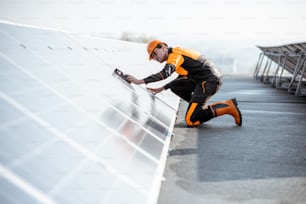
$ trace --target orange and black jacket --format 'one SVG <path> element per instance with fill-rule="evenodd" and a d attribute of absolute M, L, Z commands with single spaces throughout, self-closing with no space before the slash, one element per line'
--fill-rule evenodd
<path fill-rule="evenodd" d="M 151 75 L 144 79 L 146 84 L 153 82 L 159 81 L 165 79 L 170 76 L 174 71 L 180 76 L 177 78 L 187 77 L 196 82 L 206 81 L 211 80 L 218 80 L 221 76 L 221 75 L 214 65 L 202 55 L 198 52 L 190 49 L 180 48 L 181 47 L 171 48 L 171 46 L 168 50 L 168 58 L 164 67 L 160 72 Z M 170 88 L 175 85 L 176 79 L 164 86 L 165 90 L 166 89 Z"/>

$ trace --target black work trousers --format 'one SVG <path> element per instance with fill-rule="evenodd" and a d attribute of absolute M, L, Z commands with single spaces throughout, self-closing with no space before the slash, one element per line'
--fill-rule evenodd
<path fill-rule="evenodd" d="M 204 122 L 209 120 L 215 116 L 211 107 L 207 105 L 208 99 L 218 91 L 222 84 L 221 79 L 212 76 L 209 80 L 196 82 L 190 79 L 186 78 L 180 78 L 176 80 L 178 80 L 175 84 L 175 86 L 171 87 L 172 92 L 173 92 L 181 98 L 188 102 L 189 102 L 185 117 L 186 124 L 189 126 L 197 126 Z"/>

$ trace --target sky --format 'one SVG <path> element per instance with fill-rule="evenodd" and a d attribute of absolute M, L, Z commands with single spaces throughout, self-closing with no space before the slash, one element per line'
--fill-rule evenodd
<path fill-rule="evenodd" d="M 23 0 L 0 0 L 0 19 L 17 23 L 34 25 L 68 31 L 75 33 L 87 34 L 105 37 L 121 37 L 123 33 L 136 36 L 144 36 L 156 38 L 161 38 L 173 42 L 180 41 L 193 42 L 202 41 L 224 43 L 235 43 L 240 41 L 248 44 L 284 42 L 302 41 L 306 36 L 306 1 L 302 0 L 209 0 L 134 0 Z"/>
<path fill-rule="evenodd" d="M 169 44 L 194 48 L 201 51 L 207 48 L 215 48 L 224 53 L 238 52 L 234 48 L 256 48 L 256 45 L 267 46 L 286 44 L 295 42 L 306 41 L 306 0 L 300 0 L 188 0 L 73 0 L 0 0 L 0 20 L 66 31 L 68 32 L 117 39 L 127 35 L 136 38 L 157 38 L 165 41 Z"/>

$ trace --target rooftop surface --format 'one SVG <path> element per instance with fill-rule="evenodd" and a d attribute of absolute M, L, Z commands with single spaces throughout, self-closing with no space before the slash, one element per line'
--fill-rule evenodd
<path fill-rule="evenodd" d="M 171 142 L 164 175 L 165 179 L 161 187 L 158 204 L 179 203 L 177 204 L 230 203 L 306 203 L 306 136 L 305 129 L 306 107 L 306 98 L 292 95 L 283 90 L 272 88 L 268 85 L 261 83 L 250 76 L 225 76 L 222 89 L 211 98 L 210 102 L 218 101 L 236 97 L 243 117 L 243 123 L 241 127 L 236 126 L 233 119 L 229 115 L 213 119 L 196 128 L 187 128 L 184 121 L 184 117 L 187 106 L 187 102 L 181 102 L 174 131 L 175 135 Z"/>

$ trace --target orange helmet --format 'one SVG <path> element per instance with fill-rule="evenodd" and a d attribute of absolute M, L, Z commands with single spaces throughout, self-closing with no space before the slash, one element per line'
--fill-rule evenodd
<path fill-rule="evenodd" d="M 147 46 L 147 51 L 149 55 L 149 60 L 152 60 L 152 56 L 151 55 L 153 51 L 159 44 L 163 44 L 167 45 L 167 44 L 159 40 L 153 40 L 149 42 Z"/>

